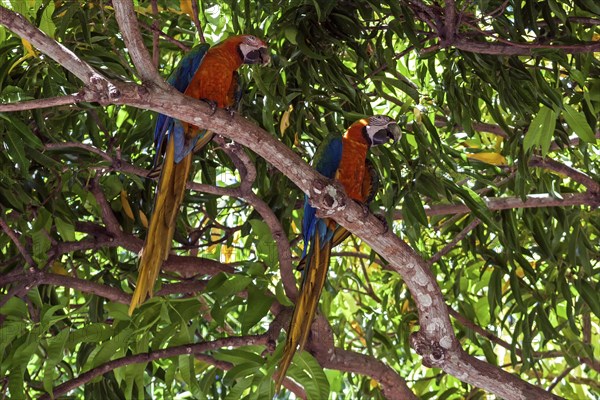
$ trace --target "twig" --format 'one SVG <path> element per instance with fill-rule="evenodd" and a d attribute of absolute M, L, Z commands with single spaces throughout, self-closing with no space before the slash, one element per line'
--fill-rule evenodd
<path fill-rule="evenodd" d="M 140 20 L 138 22 L 141 27 L 145 29 L 154 32 L 152 33 L 157 32 L 159 36 L 163 37 L 165 40 L 173 44 L 181 49 L 182 51 L 187 52 L 191 49 L 190 48 L 180 41 L 175 39 L 172 37 L 166 34 L 156 27 L 149 25 L 144 22 Z"/>
<path fill-rule="evenodd" d="M 108 232 L 116 237 L 122 236 L 122 231 L 121 226 L 114 213 L 109 203 L 103 193 L 99 183 L 99 175 L 97 175 L 91 180 L 90 190 L 96 200 L 101 211 L 102 220 L 103 220 L 107 228 Z"/>
<path fill-rule="evenodd" d="M 555 387 L 576 367 L 570 366 L 568 366 L 564 371 L 559 374 L 553 382 L 547 389 L 548 392 L 552 392 Z"/>
<path fill-rule="evenodd" d="M 358 259 L 361 266 L 361 269 L 363 273 L 365 281 L 366 290 L 370 297 L 372 297 L 377 303 L 382 303 L 382 300 L 378 297 L 373 289 L 366 266 L 364 262 L 362 257 L 359 257 Z M 351 234 L 351 239 L 356 250 L 358 251 L 359 247 L 356 238 Z"/>
<path fill-rule="evenodd" d="M 520 43 L 512 42 L 503 44 L 501 39 L 497 38 L 498 42 L 491 42 L 471 41 L 463 38 L 457 37 L 452 45 L 460 50 L 481 54 L 497 55 L 504 56 L 522 56 L 533 55 L 537 50 L 542 49 L 561 51 L 571 54 L 591 53 L 600 51 L 600 42 L 594 42 L 569 45 L 549 44 L 527 43 Z"/>
<path fill-rule="evenodd" d="M 36 264 L 32 257 L 19 240 L 17 233 L 8 226 L 4 219 L 0 218 L 0 227 L 5 234 L 10 238 L 17 248 L 29 266 L 34 267 Z"/>
<path fill-rule="evenodd" d="M 200 42 L 205 43 L 206 41 L 203 32 L 202 26 L 199 19 L 199 11 L 198 2 L 197 0 L 193 0 L 191 1 L 193 13 L 192 18 L 197 30 Z"/>
<path fill-rule="evenodd" d="M 477 218 L 476 218 L 452 239 L 453 240 L 447 244 L 439 251 L 430 258 L 427 262 L 430 266 L 437 262 L 462 240 L 465 236 L 479 225 L 481 221 Z"/>
<path fill-rule="evenodd" d="M 252 190 L 252 185 L 257 177 L 255 165 L 242 147 L 233 143 L 226 143 L 222 137 L 216 136 L 214 140 L 226 151 L 236 167 L 240 172 L 242 179 L 239 188 L 233 190 L 233 195 L 242 199 L 252 206 L 261 216 L 264 222 L 268 225 L 277 246 L 278 256 L 282 281 L 286 294 L 290 299 L 295 299 L 298 293 L 293 270 L 290 244 L 286 234 L 279 220 L 268 205 L 258 196 Z"/>
<path fill-rule="evenodd" d="M 89 85 L 98 91 L 106 93 L 112 84 L 89 65 L 83 61 L 70 50 L 49 37 L 39 29 L 32 25 L 29 21 L 19 14 L 0 6 L 0 24 L 4 25 L 10 30 L 25 38 L 40 51 L 49 56 L 84 82 L 84 84 Z"/>
<path fill-rule="evenodd" d="M 153 18 L 152 25 L 153 47 L 152 57 L 153 65 L 157 70 L 159 66 L 159 59 L 160 55 L 159 46 L 159 36 L 158 13 L 158 9 L 157 0 L 151 0 L 151 6 Z"/>
<path fill-rule="evenodd" d="M 35 109 L 53 107 L 58 106 L 75 104 L 81 101 L 78 94 L 73 94 L 71 95 L 61 96 L 43 99 L 39 99 L 20 102 L 4 104 L 0 104 L 0 112 L 9 112 Z"/>
<path fill-rule="evenodd" d="M 564 193 L 561 200 L 548 194 L 535 194 L 527 195 L 525 202 L 519 197 L 493 198 L 482 198 L 489 210 L 496 211 L 511 209 L 526 208 L 558 207 L 577 206 L 585 206 L 596 207 L 600 206 L 600 197 L 591 193 Z M 466 214 L 471 212 L 468 206 L 461 204 L 441 204 L 439 205 L 425 206 L 425 212 L 427 216 L 462 214 Z M 394 219 L 403 219 L 401 210 L 394 213 Z"/>

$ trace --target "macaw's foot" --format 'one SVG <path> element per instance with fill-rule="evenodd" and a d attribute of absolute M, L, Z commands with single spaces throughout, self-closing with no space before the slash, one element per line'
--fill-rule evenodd
<path fill-rule="evenodd" d="M 211 110 L 211 116 L 214 115 L 218 107 L 217 108 L 217 104 L 215 101 L 208 99 L 199 99 L 202 101 L 208 104 Z"/>
<path fill-rule="evenodd" d="M 362 209 L 362 217 L 365 218 L 369 215 L 370 211 L 369 206 L 364 203 L 354 200 L 353 200 L 355 203 L 359 205 Z"/>
<path fill-rule="evenodd" d="M 226 107 L 225 109 L 229 114 L 231 118 L 233 118 L 237 112 L 237 111 L 236 107 L 232 107 L 234 106 L 230 107 Z"/>
<path fill-rule="evenodd" d="M 382 214 L 377 213 L 376 212 L 375 217 L 381 221 L 383 225 L 383 229 L 381 233 L 382 234 L 384 234 L 388 232 L 389 230 L 389 226 L 387 221 L 384 215 Z"/>

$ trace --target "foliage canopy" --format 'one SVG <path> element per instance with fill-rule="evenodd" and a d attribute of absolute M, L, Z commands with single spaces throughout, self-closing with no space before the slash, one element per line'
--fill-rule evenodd
<path fill-rule="evenodd" d="M 203 37 L 211 44 L 232 33 L 251 33 L 266 39 L 272 49 L 273 63 L 267 67 L 241 69 L 245 89 L 240 112 L 308 161 L 323 138 L 365 115 L 386 114 L 398 119 L 406 132 L 397 146 L 374 149 L 372 159 L 381 175 L 381 189 L 370 208 L 386 217 L 389 227 L 430 263 L 454 323 L 455 333 L 465 351 L 526 381 L 568 398 L 600 398 L 599 374 L 600 274 L 600 179 L 598 119 L 600 112 L 600 7 L 595 0 L 447 1 L 442 5 L 428 1 L 223 1 L 200 1 L 199 16 Z M 303 194 L 287 177 L 250 151 L 242 150 L 256 170 L 251 199 L 236 194 L 248 177 L 222 142 L 212 144 L 194 159 L 194 190 L 189 190 L 176 228 L 174 254 L 163 269 L 158 294 L 129 318 L 127 306 L 137 272 L 137 259 L 152 206 L 155 183 L 145 177 L 154 160 L 152 136 L 155 113 L 128 106 L 81 103 L 0 113 L 0 211 L 2 259 L 0 265 L 0 389 L 15 399 L 35 397 L 110 361 L 125 360 L 99 377 L 76 385 L 68 395 L 74 398 L 272 398 L 272 376 L 277 360 L 273 339 L 281 345 L 289 301 L 280 278 L 282 241 L 296 259 L 302 252 L 300 233 Z M 420 323 L 415 302 L 400 276 L 359 238 L 352 238 L 336 249 L 320 310 L 331 326 L 335 347 L 350 357 L 321 369 L 322 359 L 307 352 L 297 355 L 289 375 L 302 386 L 307 398 L 383 398 L 384 372 L 359 365 L 382 360 L 420 398 L 484 398 L 486 393 L 441 370 L 425 366 L 408 341 Z M 109 79 L 140 82 L 109 1 L 3 1 Z M 6 28 L 0 26 L 0 95 L 2 104 L 76 94 L 84 85 L 70 72 Z M 134 2 L 146 49 L 153 49 L 160 73 L 167 77 L 185 50 L 200 42 L 191 1 L 158 0 L 156 13 L 150 0 Z M 156 353 L 192 343 L 201 346 L 197 355 Z M 135 360 L 127 357 L 150 352 L 156 358 Z M 283 235 L 275 235 L 273 219 L 280 221 Z M 285 397 L 303 396 L 298 387 Z M 159 26 L 161 37 L 154 36 L 152 26 Z"/>

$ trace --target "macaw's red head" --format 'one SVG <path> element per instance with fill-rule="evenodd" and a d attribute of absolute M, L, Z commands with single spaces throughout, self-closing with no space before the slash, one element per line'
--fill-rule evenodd
<path fill-rule="evenodd" d="M 401 136 L 401 132 L 399 127 L 393 119 L 387 116 L 380 115 L 377 115 L 361 119 L 353 123 L 343 136 L 354 141 L 362 142 L 372 146 L 383 144 L 391 140 L 391 141 L 395 142 L 399 140 Z"/>
<path fill-rule="evenodd" d="M 234 36 L 228 38 L 216 46 L 222 47 L 220 46 L 226 47 L 233 51 L 237 52 L 242 60 L 242 64 L 258 64 L 265 65 L 270 62 L 270 57 L 267 45 L 260 39 L 252 35 L 240 35 Z"/>

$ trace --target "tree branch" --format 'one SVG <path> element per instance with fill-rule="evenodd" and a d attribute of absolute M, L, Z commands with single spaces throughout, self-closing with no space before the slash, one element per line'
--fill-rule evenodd
<path fill-rule="evenodd" d="M 559 162 L 548 157 L 543 158 L 538 156 L 532 156 L 529 162 L 530 166 L 545 168 L 567 176 L 574 181 L 579 183 L 587 188 L 589 192 L 600 194 L 600 183 L 599 183 L 582 172 Z"/>
<path fill-rule="evenodd" d="M 150 55 L 144 44 L 139 28 L 132 2 L 130 0 L 114 1 L 113 6 L 115 10 L 115 17 L 132 60 L 141 79 L 144 84 L 156 85 L 167 89 L 167 85 L 159 74 L 153 63 Z"/>
<path fill-rule="evenodd" d="M 593 193 L 585 192 L 587 193 L 561 193 L 562 199 L 556 198 L 549 194 L 535 194 L 527 195 L 525 202 L 518 197 L 494 198 L 482 198 L 489 210 L 496 211 L 511 209 L 524 208 L 558 207 L 577 206 L 585 206 L 596 207 L 600 206 L 600 196 Z M 427 216 L 462 214 L 466 214 L 471 212 L 468 206 L 461 204 L 438 204 L 440 205 L 425 206 L 425 212 Z M 398 210 L 394 214 L 394 219 L 403 219 L 402 212 Z"/>
<path fill-rule="evenodd" d="M 59 385 L 53 389 L 51 398 L 50 394 L 45 394 L 39 397 L 40 400 L 48 400 L 62 396 L 68 393 L 68 392 L 89 382 L 93 379 L 109 372 L 117 368 L 133 364 L 142 363 L 146 363 L 161 359 L 182 355 L 193 355 L 225 347 L 237 347 L 251 345 L 265 345 L 268 338 L 266 334 L 262 335 L 235 337 L 219 339 L 209 342 L 181 345 L 144 353 L 122 357 L 105 363 L 86 372 L 73 379 Z"/>
<path fill-rule="evenodd" d="M 549 44 L 527 43 L 513 43 L 509 44 L 505 43 L 477 41 L 469 40 L 458 36 L 451 45 L 460 50 L 481 54 L 497 55 L 504 56 L 522 56 L 533 55 L 537 50 L 542 49 L 561 51 L 572 54 L 600 52 L 600 42 L 593 42 L 569 45 Z"/>
<path fill-rule="evenodd" d="M 73 94 L 71 95 L 61 96 L 43 99 L 39 99 L 20 102 L 5 104 L 0 104 L 0 112 L 10 112 L 28 110 L 52 107 L 65 105 L 78 104 L 81 100 L 81 96 L 78 94 Z"/>
<path fill-rule="evenodd" d="M 427 262 L 429 266 L 430 266 L 437 262 L 461 241 L 465 236 L 479 225 L 481 221 L 477 218 L 476 218 L 458 234 L 454 237 L 452 241 L 445 246 L 439 251 L 430 258 Z"/>
<path fill-rule="evenodd" d="M 5 219 L 0 218 L 0 227 L 4 232 L 11 240 L 14 244 L 25 260 L 27 264 L 28 264 L 33 268 L 36 264 L 30 254 L 20 242 L 17 233 L 13 230 L 8 225 L 4 220 Z"/>
<path fill-rule="evenodd" d="M 69 49 L 55 41 L 33 25 L 21 15 L 10 10 L 4 7 L 0 6 L 0 23 L 18 35 L 26 39 L 39 50 L 53 59 L 80 79 L 85 85 L 90 87 L 93 91 L 104 94 L 104 101 L 116 94 L 114 85 L 90 66 L 79 58 Z"/>

